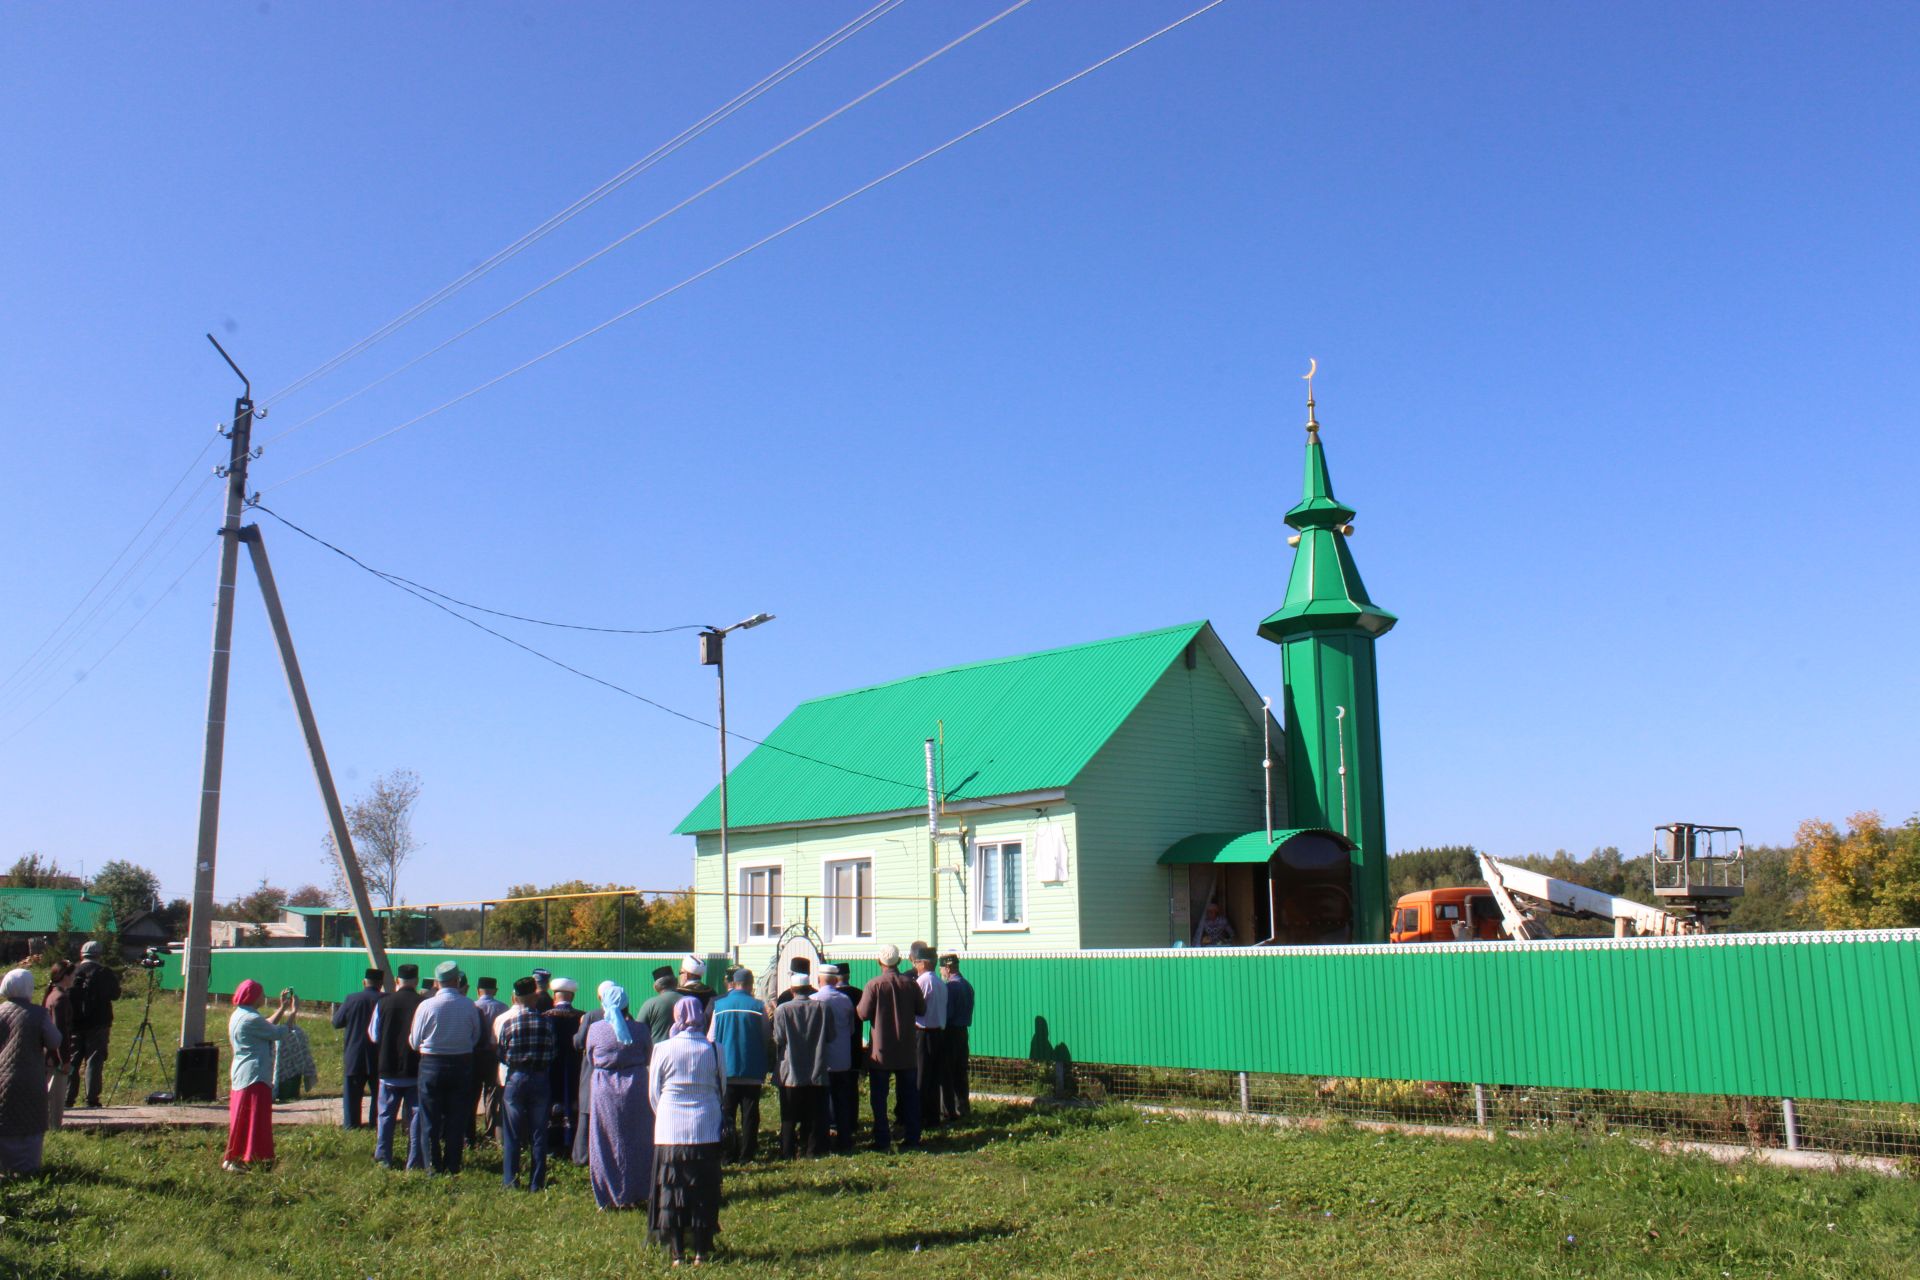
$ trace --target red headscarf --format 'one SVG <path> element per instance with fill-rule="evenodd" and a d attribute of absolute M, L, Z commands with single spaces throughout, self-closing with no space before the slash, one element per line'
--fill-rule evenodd
<path fill-rule="evenodd" d="M 250 1004 L 265 998 L 265 991 L 261 984 L 251 978 L 242 981 L 233 993 L 232 1002 L 237 1007 Z"/>

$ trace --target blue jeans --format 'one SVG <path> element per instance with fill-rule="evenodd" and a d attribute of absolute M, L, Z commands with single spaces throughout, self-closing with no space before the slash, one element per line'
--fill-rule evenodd
<path fill-rule="evenodd" d="M 418 1083 L 421 1121 L 420 1132 L 431 1169 L 436 1173 L 458 1174 L 461 1169 L 469 1119 L 473 1114 L 472 1061 L 470 1056 L 422 1054 Z"/>
<path fill-rule="evenodd" d="M 534 1071 L 510 1070 L 503 1091 L 501 1138 L 502 1145 L 503 1187 L 517 1188 L 521 1152 L 530 1148 L 531 1164 L 529 1187 L 536 1192 L 545 1188 L 551 1090 L 546 1070 Z"/>
<path fill-rule="evenodd" d="M 397 1084 L 382 1079 L 379 1097 L 379 1112 L 376 1130 L 375 1161 L 392 1167 L 394 1132 L 403 1101 L 411 1112 L 406 1169 L 426 1169 L 425 1145 L 422 1139 L 418 1086 L 414 1083 Z"/>
<path fill-rule="evenodd" d="M 887 1115 L 887 1101 L 890 1081 L 898 1084 L 895 1117 L 904 1131 L 901 1146 L 906 1147 L 919 1147 L 921 1135 L 920 1102 L 917 1070 L 893 1071 L 875 1069 L 870 1072 L 870 1098 L 874 1121 L 873 1144 L 876 1149 L 885 1150 L 891 1143 L 891 1131 Z"/>

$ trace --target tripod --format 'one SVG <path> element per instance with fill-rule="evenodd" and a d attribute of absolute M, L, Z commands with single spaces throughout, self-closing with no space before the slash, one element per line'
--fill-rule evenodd
<path fill-rule="evenodd" d="M 157 1035 L 151 1024 L 151 1008 L 157 989 L 158 968 L 148 968 L 146 995 L 142 1021 L 137 1029 L 113 1086 L 108 1095 L 108 1103 L 111 1104 L 130 1069 L 134 1066 L 143 1042 L 150 1046 L 162 1079 L 166 1077 L 167 1069 Z M 173 1097 L 169 1094 L 162 1100 L 171 1101 Z"/>

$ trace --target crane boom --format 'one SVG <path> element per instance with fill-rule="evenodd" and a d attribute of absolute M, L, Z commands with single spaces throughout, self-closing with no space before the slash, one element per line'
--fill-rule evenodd
<path fill-rule="evenodd" d="M 1704 931 L 1696 923 L 1654 907 L 1505 863 L 1483 853 L 1478 855 L 1482 876 L 1500 908 L 1509 938 L 1520 940 L 1547 937 L 1536 916 L 1540 912 L 1573 917 L 1612 920 L 1618 932 L 1660 936 L 1680 936 Z"/>

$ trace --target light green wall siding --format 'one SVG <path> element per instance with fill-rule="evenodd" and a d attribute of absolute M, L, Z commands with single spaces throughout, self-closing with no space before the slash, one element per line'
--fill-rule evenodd
<path fill-rule="evenodd" d="M 1074 868 L 1082 922 L 1080 945 L 1089 948 L 1164 946 L 1187 935 L 1185 875 L 1158 865 L 1157 859 L 1174 842 L 1193 833 L 1254 831 L 1263 827 L 1260 724 L 1230 686 L 1204 643 L 1196 647 L 1196 667 L 1177 660 L 1069 789 L 1069 797 L 1080 815 L 1081 855 Z M 1276 794 L 1276 825 L 1284 825 L 1283 796 Z M 1275 737 L 1275 768 L 1279 768 L 1279 743 Z"/>
<path fill-rule="evenodd" d="M 937 865 L 955 868 L 960 874 L 931 874 L 925 818 L 919 814 L 869 822 L 731 833 L 729 851 L 737 893 L 741 868 L 772 864 L 781 867 L 786 924 L 804 917 L 825 935 L 825 865 L 838 860 L 871 856 L 874 865 L 875 935 L 871 940 L 828 941 L 830 953 L 866 953 L 886 941 L 902 947 L 919 939 L 945 949 L 1061 949 L 1079 947 L 1072 874 L 1064 884 L 1040 884 L 1033 863 L 1033 836 L 1043 822 L 1065 830 L 1069 866 L 1077 874 L 1076 818 L 1070 806 L 1056 803 L 1042 811 L 1034 808 L 948 816 L 941 829 L 952 830 L 965 820 L 976 841 L 1021 839 L 1027 865 L 1027 923 L 1019 930 L 982 932 L 972 928 L 970 882 L 957 838 L 941 839 Z M 696 875 L 696 943 L 702 950 L 719 952 L 722 938 L 721 875 L 717 836 L 697 836 Z M 734 932 L 743 963 L 759 971 L 770 952 L 766 942 L 744 936 L 741 902 L 735 899 Z"/>

